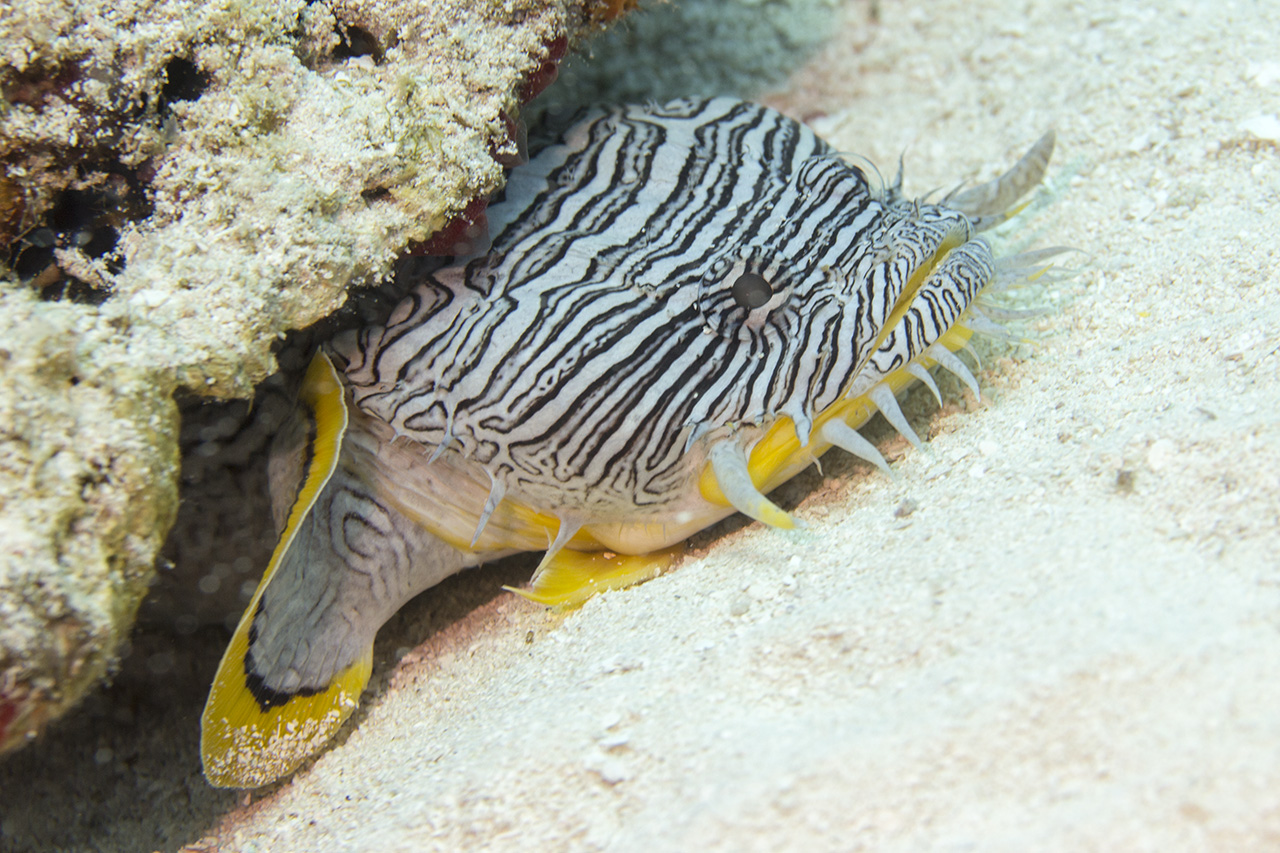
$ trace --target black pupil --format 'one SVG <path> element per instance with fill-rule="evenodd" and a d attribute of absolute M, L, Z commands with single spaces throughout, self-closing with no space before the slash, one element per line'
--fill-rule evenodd
<path fill-rule="evenodd" d="M 752 273 L 744 273 L 737 278 L 732 287 L 732 293 L 735 300 L 741 307 L 750 310 L 763 306 L 770 300 L 773 294 L 770 284 L 762 276 Z"/>

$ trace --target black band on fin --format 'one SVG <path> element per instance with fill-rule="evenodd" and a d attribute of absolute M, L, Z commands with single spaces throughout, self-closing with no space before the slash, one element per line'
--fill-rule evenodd
<path fill-rule="evenodd" d="M 292 691 L 280 691 L 267 686 L 264 679 L 256 670 L 252 650 L 257 638 L 257 627 L 252 623 L 249 628 L 249 648 L 244 657 L 244 667 L 246 687 L 264 713 L 275 707 L 282 707 L 294 698 L 314 696 L 328 689 L 328 685 L 316 688 L 310 687 L 301 687 Z M 260 601 L 254 619 L 262 613 L 262 605 Z"/>

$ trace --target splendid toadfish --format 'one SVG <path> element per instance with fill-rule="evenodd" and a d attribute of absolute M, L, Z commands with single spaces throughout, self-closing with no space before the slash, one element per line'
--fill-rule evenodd
<path fill-rule="evenodd" d="M 280 779 L 319 750 L 352 712 L 370 676 L 374 634 L 405 601 L 462 569 L 517 551 L 546 550 L 526 597 L 550 604 L 575 604 L 597 591 L 649 579 L 672 564 L 688 536 L 736 511 L 778 528 L 800 524 L 765 495 L 835 446 L 885 469 L 885 459 L 857 430 L 877 411 L 914 445 L 919 443 L 894 398 L 917 379 L 938 394 L 931 368 L 950 370 L 977 394 L 975 377 L 957 355 L 974 332 L 995 328 L 979 297 L 1038 276 L 1054 249 L 998 260 L 977 232 L 1002 220 L 1045 173 L 1054 142 L 1048 133 L 1005 176 L 934 203 L 908 199 L 842 158 L 807 127 L 770 109 L 727 98 L 619 108 L 582 114 L 511 175 L 503 197 L 489 208 L 492 249 L 428 273 L 381 325 L 343 334 L 320 349 L 302 382 L 296 413 L 277 438 L 270 463 L 279 543 L 222 661 L 202 718 L 205 775 L 216 786 L 255 787 Z"/>

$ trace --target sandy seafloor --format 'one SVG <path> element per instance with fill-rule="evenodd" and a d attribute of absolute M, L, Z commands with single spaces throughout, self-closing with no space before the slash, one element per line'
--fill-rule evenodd
<path fill-rule="evenodd" d="M 809 119 L 838 146 L 890 167 L 906 149 L 909 191 L 993 176 L 1050 126 L 1060 138 L 1047 192 L 1000 240 L 1006 252 L 1031 243 L 1080 247 L 1076 276 L 1027 294 L 1050 313 L 1028 325 L 1034 346 L 986 345 L 980 404 L 952 382 L 943 412 L 918 391 L 905 408 L 929 444 L 916 452 L 880 424 L 869 432 L 895 462 L 896 482 L 836 453 L 781 494 L 811 526 L 794 534 L 738 522 L 698 539 L 691 558 L 669 575 L 558 616 L 499 590 L 528 577 L 528 559 L 459 577 L 408 606 L 381 635 L 371 693 L 341 743 L 288 783 L 253 795 L 212 791 L 199 775 L 197 718 L 222 638 L 199 635 L 178 651 L 142 635 L 115 685 L 0 768 L 0 849 L 309 851 L 526 850 L 1280 850 L 1280 42 L 1280 4 L 885 0 L 878 24 L 850 26 L 769 102 Z"/>

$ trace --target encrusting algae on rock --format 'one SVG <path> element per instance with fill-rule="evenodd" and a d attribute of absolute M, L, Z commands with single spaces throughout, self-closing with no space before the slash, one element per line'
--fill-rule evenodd
<path fill-rule="evenodd" d="M 91 356 L 120 346 L 119 337 L 90 307 L 66 303 L 41 303 L 29 290 L 0 291 L 0 424 L 4 424 L 0 445 L 0 644 L 0 745 L 11 747 L 74 704 L 109 669 L 114 651 L 126 636 L 150 578 L 153 556 L 174 516 L 177 477 L 176 408 L 170 397 L 156 393 L 152 371 Z"/>
<path fill-rule="evenodd" d="M 579 31 L 619 12 L 627 4 L 558 0 L 494 3 L 246 2 L 227 4 L 145 4 L 124 9 L 95 1 L 67 6 L 28 2 L 7 6 L 0 30 L 0 379 L 0 751 L 21 744 L 107 674 L 154 572 L 155 556 L 176 511 L 178 413 L 173 394 L 244 398 L 275 367 L 271 348 L 283 332 L 311 324 L 345 303 L 348 287 L 377 280 L 408 249 L 437 251 L 433 234 L 456 240 L 483 214 L 474 202 L 500 187 L 503 159 L 517 154 L 513 133 L 520 105 L 553 77 L 555 64 Z M 450 218 L 464 213 L 460 235 L 449 230 Z"/>

